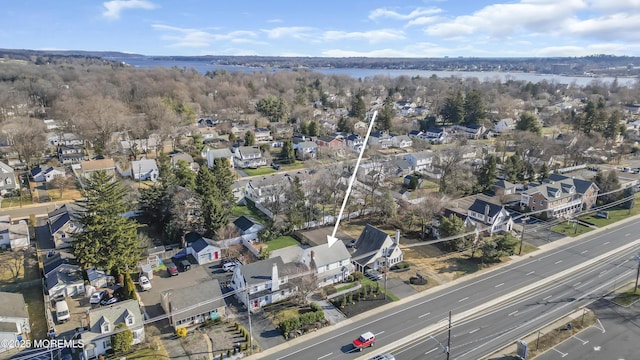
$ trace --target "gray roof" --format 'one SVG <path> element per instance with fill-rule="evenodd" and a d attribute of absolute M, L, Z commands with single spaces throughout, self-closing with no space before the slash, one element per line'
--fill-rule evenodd
<path fill-rule="evenodd" d="M 497 182 L 496 180 L 495 186 L 499 188 L 509 189 L 510 188 L 514 188 L 515 186 L 514 184 L 508 181 L 504 180 L 498 180 Z"/>
<path fill-rule="evenodd" d="M 553 174 L 544 182 L 535 187 L 531 187 L 524 193 L 530 195 L 539 192 L 548 199 L 553 198 L 557 199 L 574 195 L 570 193 L 570 188 L 575 187 L 575 194 L 584 194 L 592 185 L 597 189 L 599 188 L 593 182 L 569 177 L 557 174 Z M 561 193 L 558 197 L 554 196 L 559 192 Z"/>
<path fill-rule="evenodd" d="M 13 189 L 17 188 L 15 173 L 13 168 L 3 162 L 0 162 L 0 189 Z M 9 180 L 9 183 L 6 181 Z"/>
<path fill-rule="evenodd" d="M 224 148 L 220 149 L 212 149 L 208 150 L 209 154 L 211 154 L 211 157 L 215 159 L 220 158 L 228 158 L 232 157 L 232 154 L 229 148 Z"/>
<path fill-rule="evenodd" d="M 45 258 L 43 268 L 44 275 L 47 276 L 47 274 L 64 264 L 68 264 L 70 259 L 74 259 L 73 255 L 66 252 L 58 252 L 51 257 Z"/>
<path fill-rule="evenodd" d="M 280 256 L 275 257 L 240 266 L 240 272 L 248 286 L 256 285 L 271 281 L 271 279 L 273 264 L 276 264 L 278 271 L 278 276 L 284 276 L 296 273 L 301 270 L 300 263 L 289 263 L 285 264 Z"/>
<path fill-rule="evenodd" d="M 79 282 L 84 283 L 80 267 L 75 265 L 67 264 L 62 264 L 58 269 L 47 274 L 46 281 L 45 279 L 47 290 L 49 291 L 54 287 L 59 284 L 74 284 Z"/>
<path fill-rule="evenodd" d="M 0 292 L 0 304 L 3 304 L 0 307 L 0 317 L 9 317 L 28 318 L 28 314 L 25 303 L 23 295 L 19 293 L 14 293 Z"/>
<path fill-rule="evenodd" d="M 186 318 L 204 313 L 218 308 L 225 307 L 225 303 L 218 280 L 215 279 L 199 283 L 185 288 L 165 290 L 160 293 L 161 298 L 168 295 L 171 308 L 174 313 L 174 320 Z"/>
<path fill-rule="evenodd" d="M 584 194 L 588 190 L 591 185 L 594 185 L 598 189 L 597 185 L 594 182 L 581 179 L 568 177 L 563 175 L 557 174 L 550 174 L 550 175 L 548 180 L 566 183 L 569 183 L 575 186 L 576 192 L 580 194 Z"/>
<path fill-rule="evenodd" d="M 10 218 L 7 214 L 6 216 L 0 216 L 0 234 L 8 233 L 8 238 L 11 240 L 19 239 L 29 237 L 29 233 L 28 226 L 26 221 L 21 221 L 15 224 L 10 223 Z"/>
<path fill-rule="evenodd" d="M 131 167 L 134 172 L 145 173 L 147 173 L 153 171 L 158 171 L 158 167 L 156 161 L 153 159 L 141 158 L 143 159 L 131 161 Z"/>
<path fill-rule="evenodd" d="M 333 263 L 337 262 L 341 260 L 345 260 L 350 259 L 351 255 L 342 241 L 338 241 L 329 248 L 328 243 L 315 246 L 306 250 L 310 252 L 313 251 L 314 255 L 313 259 L 316 267 L 317 268 Z"/>
<path fill-rule="evenodd" d="M 190 247 L 197 253 L 209 246 L 211 246 L 218 247 L 216 243 L 211 239 L 200 237 L 200 238 L 190 244 Z"/>
<path fill-rule="evenodd" d="M 255 154 L 259 154 L 261 153 L 260 149 L 256 146 L 240 146 L 237 151 L 239 151 L 241 155 Z"/>
<path fill-rule="evenodd" d="M 429 159 L 434 157 L 435 156 L 434 152 L 433 152 L 429 150 L 424 150 L 422 151 L 411 153 L 405 156 L 412 156 L 417 159 L 419 160 L 422 159 Z"/>
<path fill-rule="evenodd" d="M 181 160 L 186 162 L 190 164 L 194 161 L 192 156 L 190 154 L 184 153 L 175 153 L 170 155 L 171 161 L 174 166 L 178 163 L 177 162 Z"/>
<path fill-rule="evenodd" d="M 365 265 L 372 261 L 377 252 L 383 247 L 385 242 L 390 235 L 375 227 L 369 224 L 367 224 L 360 235 L 355 244 L 356 250 L 352 255 L 353 260 L 361 264 Z"/>
<path fill-rule="evenodd" d="M 84 211 L 80 203 L 66 203 L 48 214 L 50 225 L 50 230 L 52 234 L 56 232 L 60 229 L 66 224 L 70 221 L 79 222 L 81 218 Z"/>
<path fill-rule="evenodd" d="M 489 209 L 489 217 L 493 217 L 505 208 L 503 206 L 484 201 L 480 199 L 476 199 L 473 204 L 469 208 L 469 210 L 473 211 L 480 214 L 485 214 L 486 208 L 488 205 Z"/>
<path fill-rule="evenodd" d="M 309 141 L 302 141 L 304 142 L 299 142 L 297 145 L 298 148 L 307 148 L 311 149 L 313 148 L 317 148 L 317 144 L 315 142 Z"/>
<path fill-rule="evenodd" d="M 101 327 L 104 322 L 108 322 L 110 325 L 110 333 L 114 331 L 116 326 L 121 323 L 125 323 L 127 316 L 133 316 L 134 322 L 133 326 L 128 328 L 138 328 L 144 326 L 143 318 L 138 301 L 134 300 L 124 300 L 126 301 L 117 302 L 111 305 L 97 308 L 90 310 L 88 314 L 89 320 L 89 331 L 82 334 L 82 339 L 87 344 L 96 337 L 109 336 L 108 334 L 103 335 L 101 332 Z"/>

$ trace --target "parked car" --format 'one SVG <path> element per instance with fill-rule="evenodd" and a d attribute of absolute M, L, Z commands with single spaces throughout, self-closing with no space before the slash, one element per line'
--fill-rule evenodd
<path fill-rule="evenodd" d="M 222 269 L 227 272 L 232 271 L 238 266 L 242 264 L 241 263 L 237 261 L 232 261 L 234 262 L 228 262 L 224 264 L 223 263 Z"/>
<path fill-rule="evenodd" d="M 166 260 L 164 263 L 170 276 L 177 276 L 179 273 L 176 265 L 171 261 Z"/>
<path fill-rule="evenodd" d="M 56 302 L 56 307 L 55 305 L 56 313 L 56 318 L 59 324 L 69 320 L 70 318 L 70 311 L 67 303 L 65 300 L 61 300 Z"/>
<path fill-rule="evenodd" d="M 190 270 L 191 266 L 190 260 L 184 259 L 180 261 L 180 264 L 183 272 Z"/>
<path fill-rule="evenodd" d="M 139 281 L 140 286 L 143 291 L 147 291 L 151 289 L 152 287 L 152 286 L 149 279 L 145 276 L 140 276 Z"/>
<path fill-rule="evenodd" d="M 375 336 L 374 334 L 370 332 L 366 332 L 356 339 L 353 342 L 354 347 L 360 351 L 362 351 L 365 347 L 369 347 L 374 345 L 375 341 Z"/>
<path fill-rule="evenodd" d="M 90 298 L 90 304 L 99 304 L 103 299 L 106 293 L 107 292 L 103 290 L 100 290 L 93 293 Z"/>
<path fill-rule="evenodd" d="M 381 273 L 373 269 L 368 269 L 366 270 L 365 271 L 365 276 L 366 276 L 372 280 L 381 280 L 383 276 Z"/>
<path fill-rule="evenodd" d="M 100 302 L 100 304 L 104 306 L 109 305 L 116 303 L 119 299 L 115 296 L 112 296 L 112 297 L 105 299 Z"/>
<path fill-rule="evenodd" d="M 391 354 L 380 354 L 382 355 L 378 355 L 371 358 L 370 360 L 395 360 L 395 357 Z"/>

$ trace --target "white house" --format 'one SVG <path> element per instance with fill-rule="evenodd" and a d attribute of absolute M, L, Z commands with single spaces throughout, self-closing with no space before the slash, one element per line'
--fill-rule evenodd
<path fill-rule="evenodd" d="M 316 143 L 311 141 L 302 141 L 304 142 L 299 142 L 293 145 L 294 150 L 296 155 L 296 158 L 300 160 L 315 159 L 317 154 L 317 149 L 318 147 Z"/>
<path fill-rule="evenodd" d="M 281 257 L 276 257 L 267 259 L 244 265 L 237 266 L 234 271 L 230 287 L 236 291 L 235 296 L 242 303 L 251 311 L 255 311 L 263 306 L 289 298 L 297 291 L 297 286 L 289 281 L 288 276 L 306 272 L 308 268 L 300 263 L 292 263 L 284 264 Z"/>
<path fill-rule="evenodd" d="M 159 175 L 159 170 L 156 161 L 153 159 L 148 159 L 144 157 L 138 160 L 131 161 L 131 175 L 134 180 L 146 181 L 147 180 L 156 181 Z"/>
<path fill-rule="evenodd" d="M 20 188 L 19 182 L 17 180 L 14 169 L 8 165 L 3 162 L 0 162 L 0 195 L 3 195 L 9 192 L 11 192 Z"/>
<path fill-rule="evenodd" d="M 27 340 L 31 331 L 29 317 L 25 301 L 23 295 L 19 293 L 0 292 L 0 318 L 0 353 L 16 347 L 18 340 Z"/>
<path fill-rule="evenodd" d="M 223 148 L 219 149 L 209 149 L 202 155 L 207 161 L 207 166 L 213 169 L 215 160 L 220 158 L 227 159 L 231 168 L 235 167 L 234 166 L 234 157 L 232 152 L 227 148 Z"/>
<path fill-rule="evenodd" d="M 367 224 L 360 235 L 355 244 L 356 251 L 351 254 L 353 264 L 356 266 L 357 270 L 362 272 L 366 268 L 371 268 L 377 270 L 389 267 L 403 260 L 403 253 L 399 246 L 400 231 L 396 230 L 395 239 L 383 231 L 369 224 Z"/>
<path fill-rule="evenodd" d="M 468 208 L 467 217 L 467 221 L 471 220 L 470 225 L 476 225 L 477 228 L 488 228 L 485 230 L 491 234 L 501 232 L 507 232 L 511 231 L 513 225 L 513 221 L 508 211 L 503 206 L 487 202 L 483 200 L 476 199 L 472 205 Z"/>
<path fill-rule="evenodd" d="M 385 149 L 391 147 L 393 143 L 391 136 L 388 133 L 384 131 L 377 131 L 370 134 L 371 142 L 372 144 L 376 144 L 381 147 L 379 148 Z"/>
<path fill-rule="evenodd" d="M 273 175 L 256 179 L 250 179 L 246 185 L 244 191 L 245 197 L 257 203 L 264 204 L 270 202 L 274 202 L 277 200 L 284 200 L 286 196 L 285 190 L 289 186 L 290 178 L 288 175 L 274 174 Z"/>
<path fill-rule="evenodd" d="M 197 240 L 189 244 L 186 249 L 187 254 L 192 255 L 196 260 L 198 264 L 202 265 L 216 261 L 220 260 L 221 256 L 221 251 L 219 246 L 213 240 L 202 237 Z"/>
<path fill-rule="evenodd" d="M 455 125 L 455 129 L 463 134 L 466 138 L 471 139 L 477 139 L 481 138 L 485 130 L 484 126 L 482 125 Z"/>
<path fill-rule="evenodd" d="M 0 216 L 0 247 L 15 250 L 26 248 L 30 246 L 30 238 L 28 226 L 25 220 L 21 220 L 14 224 L 12 223 L 9 215 Z"/>
<path fill-rule="evenodd" d="M 322 287 L 334 284 L 343 281 L 353 272 L 355 268 L 351 261 L 351 255 L 342 241 L 338 241 L 329 247 L 327 243 L 304 249 L 300 258 L 300 262 L 310 267 L 314 272 L 318 287 Z"/>
<path fill-rule="evenodd" d="M 106 355 L 106 351 L 111 349 L 111 335 L 116 331 L 116 327 L 122 324 L 132 332 L 133 338 L 132 344 L 135 345 L 143 342 L 145 338 L 144 323 L 144 318 L 141 312 L 139 304 L 137 300 L 126 300 L 109 305 L 89 310 L 87 316 L 86 322 L 88 330 L 80 335 L 84 344 L 83 355 L 85 359 L 91 359 L 96 358 L 100 355 Z"/>
<path fill-rule="evenodd" d="M 513 130 L 516 128 L 516 124 L 514 120 L 515 119 L 509 118 L 499 120 L 492 128 L 492 132 L 493 131 L 497 133 L 501 133 Z"/>
<path fill-rule="evenodd" d="M 364 138 L 362 137 L 358 134 L 349 134 L 346 138 L 346 143 L 349 148 L 356 152 L 360 152 L 362 147 L 363 145 L 364 147 Z"/>
<path fill-rule="evenodd" d="M 264 229 L 263 225 L 246 216 L 242 215 L 232 222 L 239 230 L 242 235 L 251 234 L 255 234 Z"/>
<path fill-rule="evenodd" d="M 256 168 L 262 166 L 267 165 L 267 161 L 264 157 L 263 159 L 261 151 L 257 146 L 241 146 L 236 149 L 234 158 L 236 166 L 240 168 Z"/>
<path fill-rule="evenodd" d="M 86 270 L 88 280 L 91 286 L 98 288 L 106 287 L 114 283 L 115 279 L 112 275 L 108 275 L 104 270 L 94 269 L 96 268 L 91 268 Z"/>
<path fill-rule="evenodd" d="M 412 139 L 407 135 L 399 135 L 392 137 L 392 146 L 398 148 L 405 148 L 410 147 L 414 144 L 413 143 Z"/>
<path fill-rule="evenodd" d="M 65 165 L 72 164 L 77 164 L 86 159 L 86 157 L 83 146 L 79 145 L 73 146 L 58 146 L 58 159 L 61 163 Z"/>
<path fill-rule="evenodd" d="M 79 266 L 66 263 L 62 263 L 52 270 L 45 274 L 45 284 L 47 292 L 51 298 L 63 298 L 85 294 L 85 286 L 81 268 Z"/>
<path fill-rule="evenodd" d="M 256 128 L 252 130 L 254 133 L 256 142 L 265 142 L 272 141 L 273 139 L 271 132 L 268 128 Z"/>
<path fill-rule="evenodd" d="M 67 175 L 64 168 L 58 168 L 50 166 L 46 168 L 41 166 L 37 166 L 30 171 L 30 174 L 35 182 L 50 182 L 54 180 L 59 177 L 63 177 Z"/>
<path fill-rule="evenodd" d="M 406 159 L 412 167 L 413 170 L 420 172 L 431 169 L 433 162 L 434 156 L 435 156 L 433 152 L 428 150 L 417 152 L 404 155 L 404 159 Z"/>
<path fill-rule="evenodd" d="M 80 222 L 83 209 L 74 203 L 68 203 L 61 206 L 48 214 L 48 224 L 50 233 L 56 249 L 58 249 L 70 247 L 75 235 L 82 231 L 82 226 Z"/>
<path fill-rule="evenodd" d="M 423 139 L 433 144 L 441 144 L 446 142 L 447 140 L 447 133 L 441 128 L 429 128 L 424 134 Z"/>

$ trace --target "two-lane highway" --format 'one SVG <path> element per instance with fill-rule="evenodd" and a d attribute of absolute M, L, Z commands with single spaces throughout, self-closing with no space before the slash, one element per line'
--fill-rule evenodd
<path fill-rule="evenodd" d="M 631 222 L 585 237 L 578 241 L 561 246 L 539 255 L 495 270 L 428 294 L 422 294 L 393 308 L 384 308 L 368 316 L 346 321 L 331 332 L 286 344 L 260 355 L 263 359 L 299 359 L 302 355 L 306 359 L 353 359 L 363 354 L 352 351 L 351 340 L 363 332 L 371 331 L 377 334 L 376 348 L 410 336 L 418 331 L 447 319 L 450 310 L 454 313 L 462 313 L 494 299 L 520 289 L 524 286 L 586 262 L 604 253 L 611 251 L 631 242 L 637 238 L 631 234 L 640 234 L 640 223 Z"/>

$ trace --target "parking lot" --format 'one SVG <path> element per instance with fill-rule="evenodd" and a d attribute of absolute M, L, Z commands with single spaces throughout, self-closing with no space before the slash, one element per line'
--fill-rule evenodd
<path fill-rule="evenodd" d="M 87 326 L 87 312 L 92 306 L 89 302 L 89 298 L 81 294 L 80 296 L 68 297 L 64 300 L 67 302 L 69 308 L 70 316 L 69 320 L 63 323 L 59 323 L 56 316 L 55 302 L 50 301 L 49 308 L 51 311 L 52 317 L 55 324 L 56 336 L 64 335 L 62 336 L 71 335 L 79 327 Z M 98 304 L 93 306 L 99 306 Z"/>

